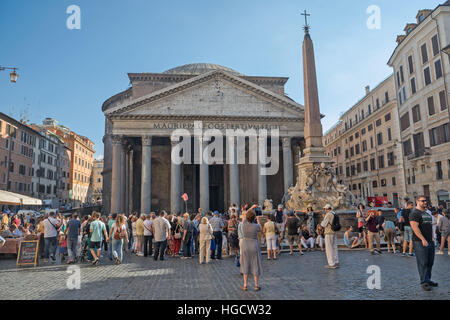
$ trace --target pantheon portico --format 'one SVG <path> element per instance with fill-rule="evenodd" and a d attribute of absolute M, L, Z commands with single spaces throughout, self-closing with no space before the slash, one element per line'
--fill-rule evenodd
<path fill-rule="evenodd" d="M 103 189 L 103 201 L 105 213 L 131 212 L 135 211 L 144 213 L 162 209 L 173 212 L 185 212 L 185 204 L 180 195 L 186 193 L 190 197 L 187 203 L 188 211 L 226 210 L 231 203 L 263 203 L 265 199 L 272 199 L 274 204 L 280 203 L 288 188 L 295 185 L 296 170 L 294 164 L 299 163 L 299 153 L 304 147 L 304 107 L 285 95 L 284 86 L 288 79 L 284 77 L 270 77 L 246 76 L 226 67 L 210 64 L 191 64 L 172 69 L 162 73 L 128 73 L 131 84 L 130 88 L 106 100 L 102 107 L 105 117 Z M 205 149 L 211 142 L 209 138 L 194 136 L 194 130 L 199 122 L 203 131 L 214 129 L 226 134 L 226 130 L 265 129 L 270 134 L 272 129 L 279 131 L 279 139 L 269 139 L 269 145 L 279 143 L 279 169 L 274 175 L 260 175 L 262 164 L 249 162 L 249 138 L 246 139 L 246 164 L 230 163 L 226 161 L 226 150 L 230 137 L 224 137 L 224 150 L 223 161 L 199 164 L 192 151 L 191 160 L 178 164 L 171 161 L 172 150 L 180 143 L 172 137 L 173 130 L 182 129 L 191 134 L 191 145 Z M 234 149 L 239 152 L 235 142 Z"/>

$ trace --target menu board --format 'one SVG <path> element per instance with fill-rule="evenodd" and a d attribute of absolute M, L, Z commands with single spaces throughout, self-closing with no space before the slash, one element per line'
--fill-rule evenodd
<path fill-rule="evenodd" d="M 38 262 L 39 248 L 39 240 L 34 240 L 32 241 L 20 241 L 18 254 L 17 257 L 17 266 L 28 265 L 33 265 L 36 267 Z"/>

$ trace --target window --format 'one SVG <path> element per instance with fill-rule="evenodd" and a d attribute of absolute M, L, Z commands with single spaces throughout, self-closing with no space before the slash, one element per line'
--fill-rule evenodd
<path fill-rule="evenodd" d="M 378 158 L 378 166 L 380 169 L 384 168 L 384 155 L 380 155 Z"/>
<path fill-rule="evenodd" d="M 429 85 L 431 82 L 430 70 L 428 66 L 427 68 L 424 69 L 424 73 L 425 85 Z"/>
<path fill-rule="evenodd" d="M 412 78 L 410 81 L 411 85 L 411 89 L 412 95 L 416 93 L 417 92 L 416 89 L 416 85 L 415 78 Z"/>
<path fill-rule="evenodd" d="M 376 100 L 376 106 L 377 110 L 378 110 L 380 106 L 379 99 L 378 97 Z"/>
<path fill-rule="evenodd" d="M 436 79 L 438 79 L 442 77 L 442 68 L 441 61 L 440 59 L 436 61 L 435 62 L 435 71 Z"/>
<path fill-rule="evenodd" d="M 381 181 L 380 182 L 382 187 L 386 187 L 387 184 L 386 179 L 381 179 Z"/>
<path fill-rule="evenodd" d="M 436 162 L 436 169 L 437 167 L 436 176 L 437 180 L 442 180 L 443 178 L 442 163 L 443 162 L 440 161 Z"/>
<path fill-rule="evenodd" d="M 439 145 L 448 142 L 450 142 L 450 132 L 449 123 L 446 123 L 446 124 L 433 128 L 429 130 L 430 144 L 432 146 Z"/>
<path fill-rule="evenodd" d="M 350 169 L 347 165 L 346 170 L 346 176 L 349 177 L 350 177 Z"/>
<path fill-rule="evenodd" d="M 348 159 L 349 157 L 349 152 L 347 148 L 345 151 L 345 158 Z"/>
<path fill-rule="evenodd" d="M 446 95 L 445 90 L 444 90 L 440 92 L 439 91 L 439 95 L 441 111 L 445 110 L 447 108 Z"/>
<path fill-rule="evenodd" d="M 421 120 L 420 109 L 420 105 L 417 105 L 412 108 L 412 112 L 413 122 L 415 123 Z"/>
<path fill-rule="evenodd" d="M 408 59 L 409 70 L 410 74 L 414 73 L 413 59 L 412 56 L 409 56 Z"/>
<path fill-rule="evenodd" d="M 361 145 L 357 144 L 355 146 L 355 152 L 357 155 L 360 154 L 360 146 Z"/>
<path fill-rule="evenodd" d="M 372 171 L 376 170 L 376 167 L 375 158 L 371 158 L 373 159 L 370 159 L 370 170 Z"/>
<path fill-rule="evenodd" d="M 396 184 L 396 178 L 394 177 L 392 177 L 392 185 L 395 186 Z"/>
<path fill-rule="evenodd" d="M 382 132 L 381 134 L 381 132 L 377 134 L 377 144 L 379 145 L 383 144 Z"/>
<path fill-rule="evenodd" d="M 367 172 L 368 170 L 368 161 L 366 160 L 364 161 L 363 162 L 363 168 L 364 172 Z"/>
<path fill-rule="evenodd" d="M 389 94 L 386 90 L 385 95 L 385 103 L 388 103 L 389 101 Z"/>
<path fill-rule="evenodd" d="M 423 22 L 424 18 L 424 16 L 422 13 L 419 17 L 419 23 Z"/>
<path fill-rule="evenodd" d="M 435 114 L 434 100 L 433 96 L 431 96 L 427 98 L 428 108 L 429 114 L 430 116 Z"/>
<path fill-rule="evenodd" d="M 368 108 L 368 113 L 370 116 L 371 112 L 371 106 L 369 103 Z"/>
<path fill-rule="evenodd" d="M 400 74 L 401 82 L 403 85 L 404 81 L 403 66 L 400 66 Z M 377 106 L 378 108 L 378 105 Z"/>
<path fill-rule="evenodd" d="M 362 142 L 362 148 L 363 152 L 367 151 L 367 141 L 365 140 L 363 141 Z"/>
<path fill-rule="evenodd" d="M 409 128 L 409 112 L 408 112 L 401 116 L 400 121 L 400 129 L 403 131 Z"/>
<path fill-rule="evenodd" d="M 392 139 L 391 127 L 390 129 L 389 127 L 387 131 L 388 135 L 388 141 L 391 141 Z"/>
<path fill-rule="evenodd" d="M 403 147 L 404 155 L 406 156 L 411 154 L 412 152 L 412 148 L 411 141 L 409 138 L 408 140 L 403 142 Z"/>
<path fill-rule="evenodd" d="M 370 142 L 371 148 L 374 148 L 373 137 L 370 137 Z"/>
<path fill-rule="evenodd" d="M 377 119 L 379 120 L 376 120 L 376 127 L 379 127 L 381 124 L 381 119 Z"/>
<path fill-rule="evenodd" d="M 368 131 L 372 131 L 373 130 L 373 126 L 371 123 L 368 127 Z"/>
<path fill-rule="evenodd" d="M 359 161 L 357 164 L 357 173 L 361 173 L 361 164 Z"/>
<path fill-rule="evenodd" d="M 22 175 L 26 175 L 26 167 L 23 165 L 19 165 L 19 174 Z"/>
<path fill-rule="evenodd" d="M 355 135 L 355 139 L 359 138 L 359 132 L 356 132 Z"/>
<path fill-rule="evenodd" d="M 361 131 L 361 136 L 365 134 L 366 133 L 366 129 L 364 127 Z"/>
<path fill-rule="evenodd" d="M 426 167 L 423 163 L 421 166 L 422 173 L 425 173 L 426 171 Z"/>
<path fill-rule="evenodd" d="M 349 139 L 350 142 L 354 141 L 353 140 L 353 136 L 350 136 Z"/>
<path fill-rule="evenodd" d="M 438 38 L 436 34 L 435 36 L 433 36 L 431 40 L 432 42 L 433 56 L 434 56 L 438 55 L 440 51 L 439 50 Z"/>
<path fill-rule="evenodd" d="M 354 154 L 354 147 L 351 147 L 350 150 L 350 156 L 352 156 L 353 158 Z"/>
<path fill-rule="evenodd" d="M 397 73 L 397 83 L 399 87 L 401 86 L 400 75 L 398 71 Z"/>
<path fill-rule="evenodd" d="M 388 166 L 393 166 L 394 164 L 394 152 L 388 152 L 387 156 L 388 162 Z"/>
<path fill-rule="evenodd" d="M 373 188 L 377 188 L 378 187 L 377 182 L 375 179 L 373 182 L 372 180 L 372 186 Z"/>
<path fill-rule="evenodd" d="M 385 122 L 387 122 L 391 120 L 391 114 L 389 113 L 385 115 Z"/>
<path fill-rule="evenodd" d="M 425 64 L 427 62 L 428 62 L 427 46 L 426 43 L 421 46 L 422 59 L 422 63 Z"/>

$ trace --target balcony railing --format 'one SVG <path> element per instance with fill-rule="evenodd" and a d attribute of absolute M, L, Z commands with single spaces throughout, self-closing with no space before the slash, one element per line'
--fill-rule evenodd
<path fill-rule="evenodd" d="M 407 159 L 410 160 L 424 156 L 430 156 L 431 154 L 431 148 L 425 148 L 417 150 L 411 154 L 407 156 Z"/>

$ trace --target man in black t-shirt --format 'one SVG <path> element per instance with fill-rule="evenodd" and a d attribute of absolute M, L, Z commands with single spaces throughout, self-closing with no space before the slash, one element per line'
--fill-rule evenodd
<path fill-rule="evenodd" d="M 435 247 L 433 239 L 432 220 L 432 216 L 426 212 L 426 205 L 427 201 L 425 196 L 419 196 L 416 201 L 417 205 L 415 209 L 409 215 L 410 224 L 413 231 L 413 238 L 415 254 L 422 288 L 426 291 L 430 291 L 434 287 L 439 285 L 435 282 L 431 281 L 431 276 L 435 252 Z"/>

